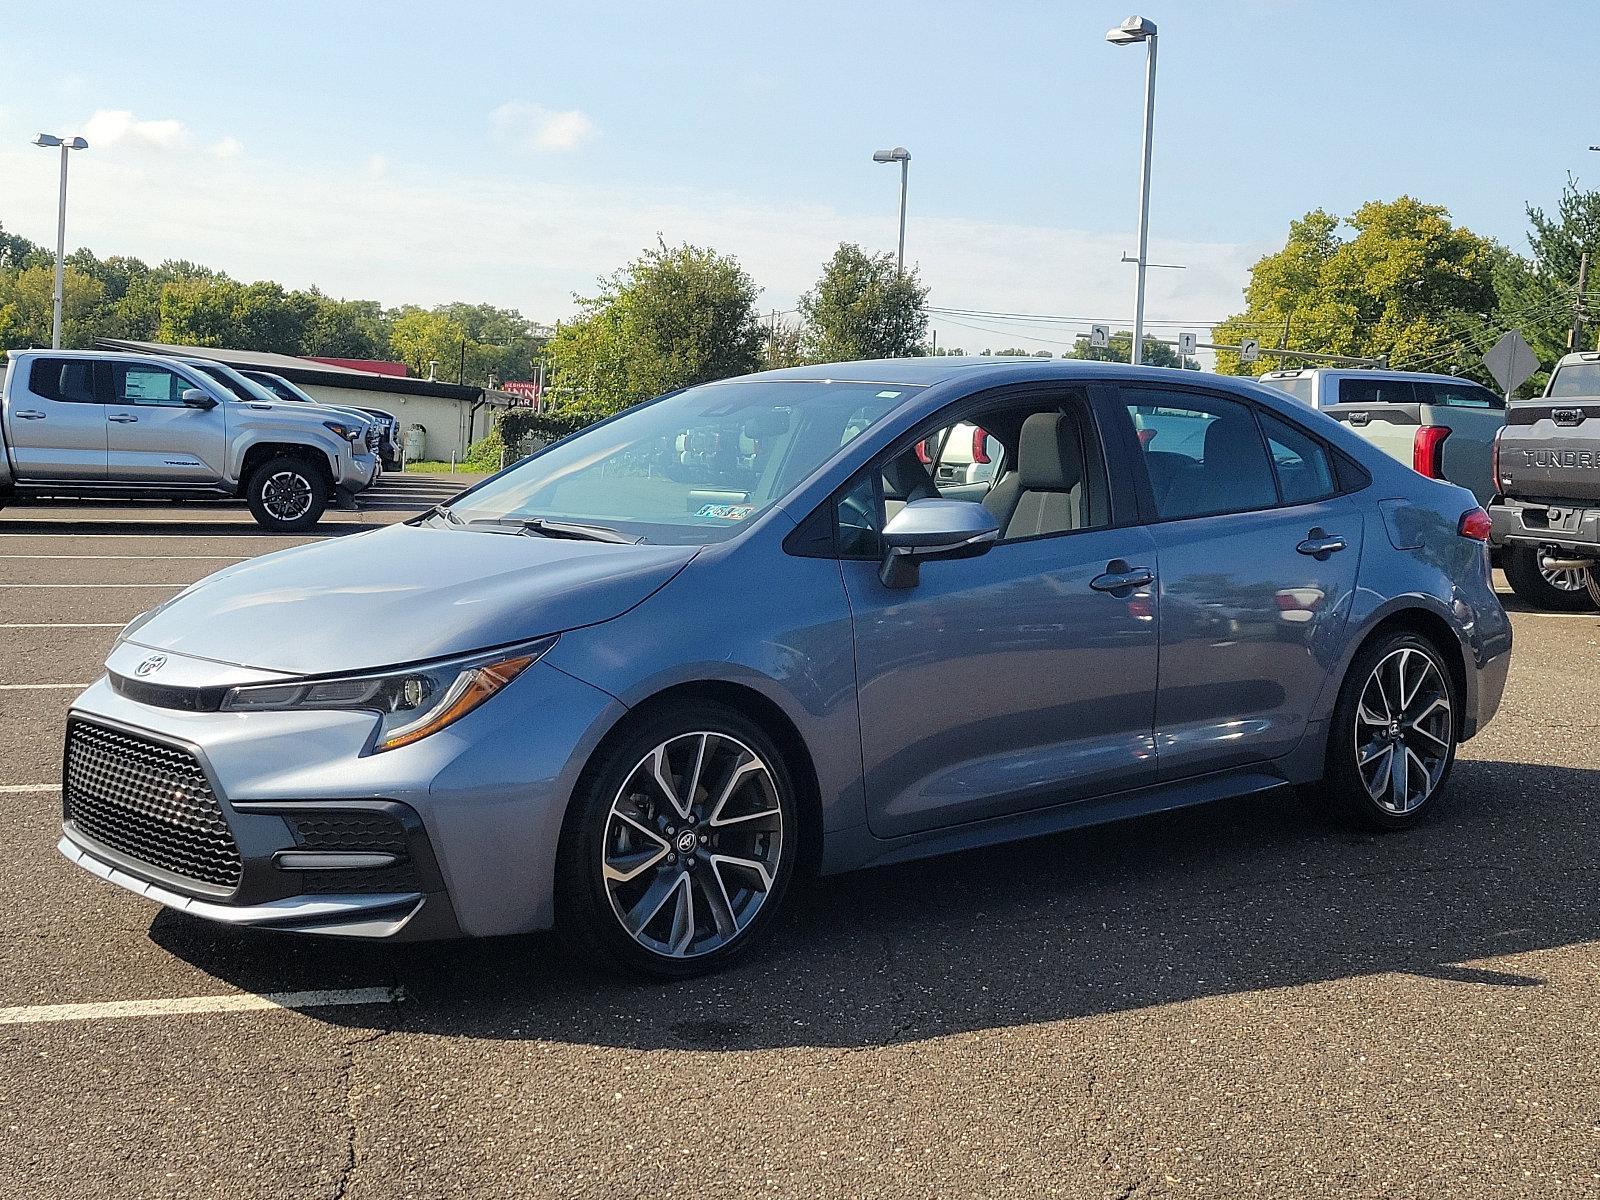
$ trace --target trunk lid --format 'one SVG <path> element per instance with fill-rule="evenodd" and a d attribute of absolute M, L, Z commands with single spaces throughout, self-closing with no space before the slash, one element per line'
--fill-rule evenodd
<path fill-rule="evenodd" d="M 1499 469 L 1505 495 L 1531 499 L 1573 499 L 1600 503 L 1600 397 L 1566 399 L 1545 398 L 1511 405 L 1499 449 Z"/>

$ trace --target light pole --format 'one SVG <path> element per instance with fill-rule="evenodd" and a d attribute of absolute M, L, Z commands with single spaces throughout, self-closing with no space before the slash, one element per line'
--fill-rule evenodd
<path fill-rule="evenodd" d="M 881 163 L 893 163 L 898 162 L 901 166 L 901 179 L 899 213 L 899 236 L 897 254 L 897 275 L 903 275 L 903 271 L 908 173 L 911 154 L 905 147 L 896 147 L 892 149 L 876 151 L 873 155 L 873 161 Z"/>
<path fill-rule="evenodd" d="M 1147 259 L 1148 221 L 1156 67 L 1157 25 L 1146 18 L 1133 15 L 1108 32 L 1105 40 L 1117 45 L 1147 44 L 1146 89 L 1140 181 L 1140 208 L 1138 238 L 1137 285 L 1131 364 L 1138 365 L 1142 360 L 1142 350 Z"/>
<path fill-rule="evenodd" d="M 84 138 L 76 136 L 65 138 L 55 135 L 40 133 L 33 140 L 33 144 L 42 148 L 60 148 L 58 222 L 53 300 L 52 349 L 59 349 L 61 345 L 63 302 L 64 256 L 68 162 L 69 151 L 86 149 L 88 144 Z"/>

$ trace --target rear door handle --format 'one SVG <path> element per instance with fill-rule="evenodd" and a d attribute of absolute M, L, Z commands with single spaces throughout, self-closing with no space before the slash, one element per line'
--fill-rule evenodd
<path fill-rule="evenodd" d="M 1307 538 L 1299 543 L 1296 548 L 1299 553 L 1321 559 L 1326 559 L 1330 554 L 1346 549 L 1347 543 L 1342 536 L 1328 533 L 1319 527 L 1315 527 L 1309 533 Z"/>
<path fill-rule="evenodd" d="M 18 410 L 14 415 L 20 419 L 31 420 L 45 419 L 46 414 L 37 410 Z"/>
<path fill-rule="evenodd" d="M 1148 585 L 1154 581 L 1154 573 L 1150 568 L 1141 566 L 1131 566 L 1123 560 L 1117 559 L 1107 564 L 1107 572 L 1092 579 L 1089 586 L 1096 591 L 1115 593 L 1127 591 Z"/>
<path fill-rule="evenodd" d="M 109 421 L 115 423 L 135 423 L 139 420 L 136 416 L 127 414 L 116 414 L 108 417 Z"/>

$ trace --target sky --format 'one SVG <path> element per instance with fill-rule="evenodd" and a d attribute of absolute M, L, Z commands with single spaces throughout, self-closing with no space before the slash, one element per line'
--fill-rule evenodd
<path fill-rule="evenodd" d="M 874 149 L 911 149 L 907 251 L 939 308 L 968 311 L 935 320 L 941 346 L 1063 350 L 1092 320 L 1131 326 L 1136 235 L 1145 50 L 1103 41 L 1126 8 L 1081 0 L 754 3 L 435 3 L 11 0 L 2 17 L 7 66 L 0 74 L 0 225 L 46 245 L 54 240 L 57 160 L 27 142 L 41 130 L 90 140 L 72 159 L 67 244 L 149 260 L 188 259 L 253 279 L 395 304 L 485 300 L 546 322 L 571 316 L 574 300 L 661 236 L 733 253 L 761 287 L 761 310 L 790 311 L 840 240 L 894 250 L 900 172 L 870 159 Z M 1407 194 L 1445 205 L 1464 226 L 1525 250 L 1525 203 L 1553 207 L 1567 174 L 1600 183 L 1600 112 L 1592 102 L 1600 29 L 1594 2 L 1442 0 L 1152 0 L 1159 41 L 1149 260 L 1184 268 L 1151 270 L 1146 314 L 1160 334 L 1205 327 L 1240 308 L 1251 262 L 1282 244 L 1290 220 L 1317 206 L 1345 215 L 1365 201 Z M 1057 314 L 1071 322 L 1022 322 L 970 312 Z"/>

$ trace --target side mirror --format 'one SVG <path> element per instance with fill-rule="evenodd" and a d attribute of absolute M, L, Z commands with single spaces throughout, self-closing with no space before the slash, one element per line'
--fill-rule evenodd
<path fill-rule="evenodd" d="M 919 582 L 921 561 L 972 557 L 986 553 L 999 538 L 1000 526 L 996 517 L 980 504 L 966 501 L 939 499 L 925 499 L 910 502 L 886 524 L 881 536 L 885 551 L 879 577 L 886 587 L 900 589 L 914 587 Z"/>
<path fill-rule="evenodd" d="M 189 388 L 182 392 L 180 398 L 183 404 L 187 407 L 199 410 L 209 410 L 217 407 L 217 401 L 200 388 Z"/>

